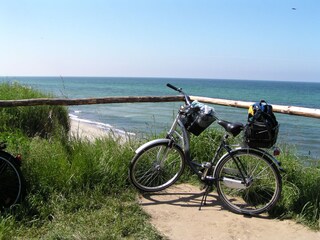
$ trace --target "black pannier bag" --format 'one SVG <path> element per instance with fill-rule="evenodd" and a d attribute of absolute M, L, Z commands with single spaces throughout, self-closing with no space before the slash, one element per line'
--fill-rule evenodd
<path fill-rule="evenodd" d="M 214 108 L 211 107 L 207 105 L 201 103 L 197 101 L 193 101 L 190 107 L 189 106 L 181 116 L 181 120 L 187 130 L 193 134 L 197 136 L 198 136 L 209 126 L 216 120 Z"/>
<path fill-rule="evenodd" d="M 244 135 L 246 144 L 250 147 L 259 148 L 270 148 L 276 143 L 279 129 L 279 125 L 273 112 L 272 106 L 268 104 L 263 100 L 259 102 L 254 104 L 249 108 L 248 113 L 248 122 L 245 128 Z"/>

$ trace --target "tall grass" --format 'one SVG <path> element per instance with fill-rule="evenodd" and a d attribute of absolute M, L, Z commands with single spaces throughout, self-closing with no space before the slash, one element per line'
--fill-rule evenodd
<path fill-rule="evenodd" d="M 136 239 L 161 239 L 161 236 L 157 234 L 147 220 L 147 216 L 143 213 L 135 199 L 137 194 L 129 185 L 127 177 L 128 164 L 133 155 L 133 146 L 130 142 L 119 145 L 117 140 L 111 137 L 100 139 L 93 143 L 87 140 L 73 139 L 69 141 L 67 145 L 61 143 L 60 139 L 44 139 L 37 137 L 31 139 L 27 137 L 29 151 L 25 155 L 22 170 L 28 184 L 28 195 L 21 205 L 12 210 L 2 214 L 0 221 L 0 234 L 8 238 L 29 239 L 35 238 L 54 239 L 117 239 L 127 238 Z"/>
<path fill-rule="evenodd" d="M 1 128 L 0 139 L 8 141 L 8 151 L 12 153 L 22 153 L 23 158 L 22 171 L 26 179 L 28 193 L 23 202 L 19 205 L 0 213 L 0 239 L 121 239 L 125 238 L 134 239 L 158 239 L 162 238 L 147 221 L 148 216 L 144 214 L 136 201 L 136 192 L 130 187 L 127 177 L 128 164 L 133 155 L 135 147 L 131 141 L 121 144 L 113 137 L 98 139 L 94 142 L 84 139 L 69 138 L 67 132 L 69 127 L 67 108 L 44 107 L 27 107 L 4 109 L 0 110 L 0 123 Z M 19 98 L 48 97 L 36 91 L 16 84 L 1 84 L 0 92 L 6 93 L 6 99 Z M 38 124 L 29 127 L 30 119 Z"/>
<path fill-rule="evenodd" d="M 299 222 L 303 223 L 315 229 L 320 229 L 320 168 L 315 166 L 311 167 L 306 166 L 300 158 L 291 151 L 284 151 L 279 159 L 282 163 L 282 165 L 286 172 L 283 175 L 283 196 L 278 206 L 278 213 L 282 213 L 283 217 L 293 217 Z"/>

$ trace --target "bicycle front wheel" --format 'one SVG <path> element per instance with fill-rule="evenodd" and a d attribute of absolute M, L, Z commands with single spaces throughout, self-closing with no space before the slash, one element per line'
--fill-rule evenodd
<path fill-rule="evenodd" d="M 142 191 L 147 192 L 151 192 L 160 191 L 172 185 L 178 180 L 182 173 L 185 167 L 184 154 L 181 148 L 174 144 L 171 146 L 169 146 L 169 141 L 164 141 L 156 142 L 152 144 L 147 146 L 143 149 L 137 153 L 131 162 L 129 172 L 129 176 L 132 183 L 135 187 Z"/>
<path fill-rule="evenodd" d="M 19 168 L 11 160 L 4 156 L 0 155 L 0 209 L 7 208 L 8 208 L 19 202 L 25 190 L 24 184 L 24 180 L 22 176 L 22 174 Z"/>
<path fill-rule="evenodd" d="M 281 177 L 278 169 L 272 160 L 261 152 L 251 149 L 238 149 L 233 152 L 232 156 L 229 154 L 224 157 L 218 164 L 215 173 L 215 179 L 217 179 L 217 191 L 222 202 L 232 211 L 236 213 L 253 215 L 265 212 L 271 209 L 277 202 L 280 197 L 281 191 Z"/>

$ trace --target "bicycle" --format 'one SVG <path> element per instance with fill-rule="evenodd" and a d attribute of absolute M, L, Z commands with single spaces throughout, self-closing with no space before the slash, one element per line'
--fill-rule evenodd
<path fill-rule="evenodd" d="M 184 96 L 185 105 L 180 108 L 167 134 L 166 138 L 153 140 L 144 144 L 137 149 L 129 167 L 129 178 L 132 184 L 139 190 L 143 192 L 154 192 L 164 190 L 176 182 L 182 174 L 186 164 L 196 174 L 205 185 L 205 191 L 200 206 L 206 203 L 207 196 L 214 185 L 215 186 L 219 197 L 224 205 L 234 213 L 249 215 L 253 215 L 260 214 L 269 210 L 276 204 L 280 197 L 282 188 L 282 182 L 280 172 L 283 171 L 277 159 L 266 151 L 258 148 L 252 148 L 245 145 L 240 145 L 235 148 L 228 143 L 228 138 L 238 136 L 243 130 L 245 126 L 241 123 L 234 123 L 219 119 L 214 113 L 212 120 L 210 120 L 201 127 L 201 120 L 199 103 L 191 101 L 190 97 L 179 88 L 167 83 L 168 87 L 178 92 Z M 197 135 L 207 127 L 215 121 L 224 128 L 225 133 L 211 160 L 207 162 L 198 162 L 191 158 L 190 141 L 190 131 Z"/>
<path fill-rule="evenodd" d="M 21 163 L 21 155 L 14 156 L 9 153 L 5 151 L 6 145 L 5 143 L 0 143 L 0 211 L 11 207 L 18 203 L 23 197 L 26 191 L 25 184 L 25 180 L 20 169 Z"/>

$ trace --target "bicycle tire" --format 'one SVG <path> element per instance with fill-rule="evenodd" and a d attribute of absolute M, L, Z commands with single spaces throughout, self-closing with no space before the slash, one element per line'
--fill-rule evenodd
<path fill-rule="evenodd" d="M 268 156 L 261 152 L 253 149 L 239 149 L 232 152 L 232 157 L 230 154 L 226 154 L 218 163 L 214 175 L 216 180 L 217 191 L 222 202 L 226 206 L 233 212 L 240 214 L 253 215 L 260 214 L 269 210 L 276 204 L 280 197 L 282 188 L 282 183 L 281 176 L 277 167 L 273 161 Z M 243 184 L 243 180 L 234 160 L 240 161 L 246 172 L 246 176 L 245 177 L 247 184 Z"/>
<path fill-rule="evenodd" d="M 180 147 L 174 144 L 173 143 L 170 147 L 169 140 L 165 139 L 164 140 L 150 144 L 141 149 L 134 157 L 131 162 L 129 169 L 129 177 L 131 182 L 135 187 L 141 191 L 146 192 L 154 192 L 163 190 L 167 188 L 176 182 L 182 174 L 185 167 L 185 159 L 183 151 Z"/>
<path fill-rule="evenodd" d="M 9 208 L 20 202 L 26 190 L 25 187 L 25 182 L 24 178 L 20 169 L 13 160 L 13 157 L 9 154 L 2 152 L 0 155 L 0 208 L 2 209 Z"/>

